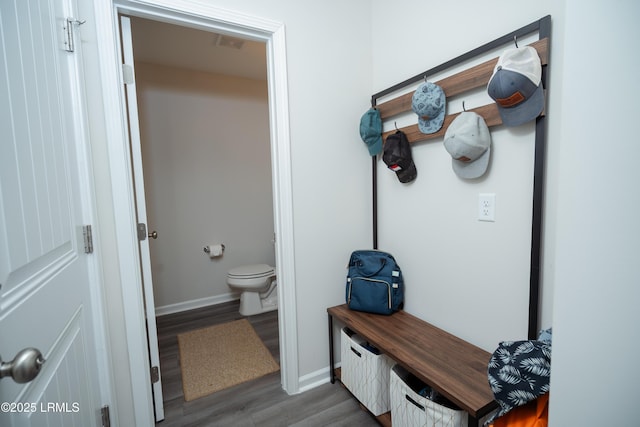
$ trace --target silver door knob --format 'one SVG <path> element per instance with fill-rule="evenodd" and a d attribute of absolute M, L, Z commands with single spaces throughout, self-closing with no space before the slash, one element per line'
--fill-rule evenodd
<path fill-rule="evenodd" d="M 26 348 L 19 352 L 11 362 L 3 362 L 0 356 L 0 379 L 6 377 L 12 377 L 16 383 L 26 383 L 31 381 L 38 375 L 45 360 L 41 352 L 34 348 Z"/>
<path fill-rule="evenodd" d="M 157 231 L 154 231 L 148 234 L 149 239 L 150 238 L 157 239 L 158 235 Z"/>

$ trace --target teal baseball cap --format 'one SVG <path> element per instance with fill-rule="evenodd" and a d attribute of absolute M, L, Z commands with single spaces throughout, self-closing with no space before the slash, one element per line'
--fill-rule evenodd
<path fill-rule="evenodd" d="M 371 108 L 365 112 L 361 118 L 360 125 L 360 134 L 363 141 L 366 145 L 371 156 L 375 156 L 381 153 L 383 144 L 382 137 L 382 122 L 380 114 L 378 110 L 374 108 Z"/>

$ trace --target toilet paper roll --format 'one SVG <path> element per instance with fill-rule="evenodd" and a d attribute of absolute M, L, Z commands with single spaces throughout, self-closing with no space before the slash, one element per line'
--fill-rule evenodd
<path fill-rule="evenodd" d="M 209 257 L 212 258 L 222 256 L 224 251 L 224 245 L 222 244 L 210 244 L 205 247 L 205 252 L 208 253 Z"/>

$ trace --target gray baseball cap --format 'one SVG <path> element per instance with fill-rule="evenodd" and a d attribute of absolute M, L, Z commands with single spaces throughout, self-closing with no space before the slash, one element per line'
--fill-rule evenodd
<path fill-rule="evenodd" d="M 467 112 L 465 111 L 456 117 L 446 130 L 443 145 L 452 157 L 452 167 L 457 176 L 466 179 L 473 179 L 481 177 L 486 171 L 489 163 L 491 147 L 491 136 L 487 125 L 483 118 L 474 112 Z"/>
<path fill-rule="evenodd" d="M 504 51 L 498 60 L 488 84 L 487 91 L 490 97 L 495 101 L 503 123 L 507 126 L 518 126 L 534 119 L 543 111 L 545 102 L 543 89 L 541 81 L 542 71 L 541 61 L 536 50 L 531 45 L 519 48 L 510 48 Z"/>

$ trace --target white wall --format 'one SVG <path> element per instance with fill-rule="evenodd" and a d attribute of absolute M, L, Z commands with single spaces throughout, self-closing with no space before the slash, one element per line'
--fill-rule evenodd
<path fill-rule="evenodd" d="M 640 376 L 637 360 L 640 333 L 638 309 L 640 274 L 638 270 L 640 225 L 636 218 L 640 205 L 640 193 L 633 187 L 640 179 L 635 162 L 640 154 L 635 131 L 640 89 L 636 75 L 640 65 L 634 45 L 638 38 L 639 5 L 631 1 L 606 2 L 569 0 L 565 2 L 520 2 L 494 1 L 489 4 L 469 1 L 428 5 L 410 0 L 387 7 L 383 1 L 374 4 L 374 53 L 374 91 L 411 76 L 547 14 L 552 14 L 551 68 L 547 104 L 548 132 L 542 275 L 543 297 L 541 307 L 542 325 L 554 327 L 550 412 L 550 426 L 635 426 L 635 385 Z M 434 290 L 437 283 L 423 289 L 424 305 L 410 304 L 409 309 L 489 348 L 492 339 L 507 339 L 509 319 L 496 319 L 490 330 L 469 332 L 476 321 L 487 322 L 477 314 L 453 316 L 438 310 L 428 297 L 447 298 L 446 309 L 462 312 L 455 304 L 456 292 L 462 291 L 456 283 L 453 290 Z M 408 210 L 417 209 L 431 219 L 434 196 L 440 196 L 442 203 L 434 206 L 449 206 L 461 188 L 450 178 L 443 183 L 440 175 L 437 184 L 446 188 L 429 190 L 426 182 L 414 196 L 422 201 L 403 198 Z M 418 178 L 432 178 L 432 170 L 441 171 L 446 158 L 426 143 L 413 152 L 418 155 Z M 412 275 L 417 262 L 427 265 L 431 258 L 414 255 L 433 242 L 426 240 L 405 246 L 394 242 L 387 234 L 382 241 L 408 260 L 408 275 Z M 518 240 L 496 232 L 502 244 L 518 248 Z M 449 272 L 431 262 L 427 274 L 447 276 Z M 403 21 L 403 32 L 394 32 L 388 23 Z M 496 148 L 514 141 L 510 136 L 493 142 Z M 393 58 L 402 58 L 406 74 L 394 66 Z M 509 274 L 513 257 L 506 256 L 503 268 Z M 477 185 L 477 189 L 492 188 L 489 178 Z M 391 178 L 388 186 L 397 198 L 398 186 Z M 491 293 L 496 302 L 508 304 L 512 301 Z M 479 296 L 469 282 L 463 291 Z M 490 175 L 498 171 L 497 157 L 491 165 Z M 503 211 L 501 196 L 497 203 L 497 216 Z M 525 171 L 511 178 L 522 183 Z M 481 236 L 478 225 L 469 232 Z"/>
<path fill-rule="evenodd" d="M 533 171 L 534 122 L 515 128 L 497 127 L 491 128 L 492 148 L 489 169 L 481 179 L 465 180 L 458 178 L 452 170 L 450 157 L 439 138 L 413 144 L 412 151 L 418 172 L 416 182 L 401 185 L 381 160 L 378 164 L 380 192 L 380 229 L 379 248 L 393 253 L 402 267 L 406 282 L 406 310 L 489 351 L 493 351 L 501 340 L 527 339 L 529 292 Z M 552 18 L 552 38 L 547 105 L 548 140 L 545 224 L 545 236 L 553 232 L 554 187 L 559 125 L 558 106 L 561 99 L 554 91 L 554 82 L 561 73 L 563 7 L 552 1 L 527 2 L 493 1 L 489 3 L 466 1 L 443 3 L 404 0 L 392 4 L 382 1 L 373 2 L 374 87 L 373 93 L 383 90 L 550 14 Z M 447 115 L 462 111 L 462 101 L 469 110 L 492 102 L 484 87 L 470 93 L 448 99 Z M 545 263 L 542 273 L 543 293 L 540 328 L 552 326 L 552 264 Z M 496 193 L 496 222 L 478 222 L 477 217 L 478 193 Z M 498 56 L 508 45 L 443 74 L 427 77 L 434 82 L 467 67 Z M 392 129 L 396 120 L 398 127 L 416 123 L 417 117 L 411 112 L 385 123 L 385 130 Z M 522 45 L 538 39 L 534 36 L 517 42 Z M 402 31 L 393 28 L 391 22 L 402 22 Z M 554 250 L 545 242 L 545 257 Z"/>
<path fill-rule="evenodd" d="M 637 53 L 637 42 L 640 38 L 637 22 L 640 17 L 640 4 L 632 0 L 605 2 L 567 0 L 566 24 L 565 69 L 561 84 L 563 126 L 560 152 L 562 173 L 558 181 L 557 234 L 553 237 L 557 246 L 555 283 L 554 334 L 550 403 L 550 426 L 637 426 L 637 386 L 640 376 L 638 357 L 640 350 L 640 292 L 639 247 L 640 225 L 638 214 L 640 207 L 640 169 L 637 164 L 640 153 L 637 134 L 637 121 L 640 114 L 638 73 L 640 58 Z"/>
<path fill-rule="evenodd" d="M 317 2 L 313 3 L 290 0 L 265 1 L 259 0 L 215 0 L 216 6 L 282 21 L 286 26 L 294 208 L 296 299 L 300 377 L 317 374 L 328 380 L 327 307 L 343 303 L 347 260 L 352 249 L 371 246 L 371 221 L 370 157 L 359 135 L 359 119 L 370 104 L 371 84 L 371 9 L 369 0 Z"/>
<path fill-rule="evenodd" d="M 367 247 L 371 245 L 370 188 L 370 159 L 358 133 L 359 118 L 368 107 L 371 88 L 371 27 L 370 4 L 367 0 L 344 2 L 335 0 L 311 4 L 290 0 L 275 0 L 267 3 L 259 0 L 215 0 L 215 6 L 285 23 L 287 58 L 294 216 L 296 306 L 298 323 L 299 369 L 301 377 L 318 371 L 328 379 L 327 317 L 326 308 L 343 302 L 347 258 L 352 248 Z M 117 254 L 119 234 L 116 228 L 112 198 L 125 197 L 111 188 L 112 178 L 125 188 L 126 176 L 111 177 L 109 168 L 104 159 L 108 158 L 109 137 L 120 119 L 103 116 L 103 102 L 117 103 L 116 88 L 105 88 L 107 100 L 101 98 L 101 73 L 113 73 L 117 65 L 101 70 L 97 68 L 99 48 L 96 38 L 95 21 L 105 25 L 112 19 L 111 2 L 107 0 L 84 1 L 85 16 L 91 17 L 95 6 L 97 19 L 91 19 L 82 27 L 84 47 L 87 53 L 88 90 L 94 95 L 90 100 L 91 127 L 99 210 L 98 238 L 96 252 L 101 257 L 104 272 L 115 389 L 113 404 L 116 408 L 114 423 L 131 426 L 146 408 L 133 406 L 126 324 L 123 320 L 123 289 L 120 282 L 132 280 L 119 277 L 120 263 L 133 262 L 127 254 Z"/>
<path fill-rule="evenodd" d="M 165 313 L 227 300 L 234 297 L 226 283 L 226 271 L 239 265 L 265 263 L 275 266 L 273 213 L 267 82 L 219 75 L 136 62 L 136 74 L 149 230 L 158 230 L 159 238 L 150 242 L 156 310 Z M 225 251 L 223 257 L 209 258 L 202 248 L 211 243 L 225 243 Z"/>
<path fill-rule="evenodd" d="M 296 255 L 296 283 L 301 376 L 328 366 L 325 307 L 343 302 L 345 263 L 352 248 L 370 246 L 370 161 L 357 133 L 357 124 L 371 94 L 550 13 L 553 17 L 552 71 L 550 77 L 544 238 L 542 323 L 554 325 L 554 354 L 552 378 L 551 425 L 631 425 L 633 386 L 637 380 L 638 316 L 634 306 L 638 300 L 638 222 L 633 219 L 640 206 L 634 184 L 640 180 L 632 162 L 639 154 L 632 127 L 637 113 L 638 88 L 633 73 L 638 69 L 637 56 L 620 54 L 634 51 L 629 44 L 638 39 L 635 25 L 639 12 L 630 2 L 606 2 L 565 2 L 546 1 L 513 3 L 505 0 L 482 3 L 466 0 L 455 4 L 402 0 L 390 6 L 381 1 L 333 1 L 309 4 L 290 0 L 216 0 L 215 5 L 286 23 L 290 99 Z M 109 210 L 110 186 L 109 172 L 100 162 L 106 153 L 108 129 L 101 128 L 99 119 L 92 129 L 100 219 L 100 254 L 103 260 L 113 358 L 120 425 L 131 425 L 132 413 L 124 326 L 121 321 L 120 285 L 112 214 Z M 436 143 L 425 143 L 416 149 L 420 184 L 428 187 L 436 179 L 428 174 L 449 172 Z M 459 190 L 462 204 L 475 205 L 475 194 L 482 188 L 494 188 L 490 178 L 469 190 L 449 175 L 445 188 L 430 190 L 448 203 Z M 487 347 L 497 336 L 470 334 L 477 315 L 465 324 L 466 314 L 458 317 L 442 312 L 447 327 Z M 393 246 L 410 278 L 416 276 L 415 267 L 427 258 L 414 256 L 431 242 L 427 241 Z M 430 199 L 420 192 L 411 203 L 423 212 L 430 211 Z M 592 209 L 595 191 L 603 198 L 606 210 Z M 387 199 L 397 192 L 397 181 L 386 179 Z M 504 156 L 495 158 L 490 175 L 506 164 Z M 504 135 L 496 144 L 503 151 L 512 138 Z M 474 236 L 481 234 L 479 225 L 467 218 Z M 502 192 L 500 188 L 496 216 L 502 216 Z M 454 296 L 446 287 L 438 299 L 450 299 Z M 99 115 L 101 106 L 96 97 L 91 113 Z M 521 333 L 522 325 L 498 335 Z M 504 266 L 511 275 L 511 256 L 505 259 Z M 387 234 L 381 243 L 389 247 L 394 243 Z M 514 197 L 511 208 L 527 203 Z M 408 307 L 417 312 L 423 309 L 415 303 Z M 472 216 L 469 208 L 461 207 L 462 214 Z M 89 68 L 95 81 L 100 71 Z M 525 172 L 514 178 L 523 183 Z M 623 67 L 613 66 L 623 58 Z M 565 44 L 565 15 L 568 35 Z"/>

